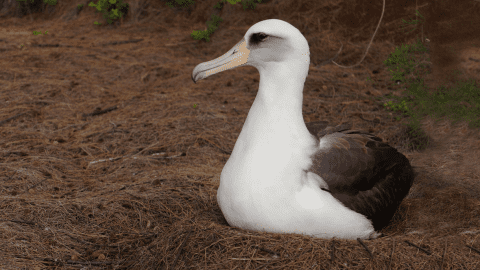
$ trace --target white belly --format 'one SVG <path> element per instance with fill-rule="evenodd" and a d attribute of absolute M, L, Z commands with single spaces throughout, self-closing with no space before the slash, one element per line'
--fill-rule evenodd
<path fill-rule="evenodd" d="M 345 207 L 329 193 L 320 189 L 328 186 L 319 176 L 307 172 L 312 164 L 311 156 L 316 152 L 319 143 L 310 134 L 304 124 L 300 114 L 296 116 L 286 112 L 279 107 L 273 107 L 274 112 L 265 114 L 261 105 L 256 99 L 249 114 L 231 155 L 222 171 L 219 188 L 217 192 L 217 201 L 228 223 L 232 226 L 252 230 L 285 233 L 300 233 L 322 238 L 330 238 L 334 237 L 351 239 L 362 238 L 368 238 L 374 231 L 371 222 L 362 215 Z"/>
<path fill-rule="evenodd" d="M 280 170 L 280 173 L 267 174 L 262 172 L 262 167 L 253 165 L 254 163 L 240 162 L 234 158 L 228 161 L 222 172 L 220 186 L 217 193 L 217 199 L 220 207 L 228 223 L 232 226 L 251 230 L 281 233 L 291 233 L 304 234 L 326 239 L 334 237 L 348 239 L 354 239 L 359 238 L 366 239 L 375 233 L 371 222 L 364 216 L 345 207 L 329 193 L 319 188 L 327 185 L 320 177 L 312 173 L 307 173 L 301 169 L 291 170 Z M 242 166 L 249 166 L 248 174 L 237 174 L 243 170 Z M 267 172 L 273 168 L 263 168 Z M 272 176 L 277 178 L 264 179 Z"/>

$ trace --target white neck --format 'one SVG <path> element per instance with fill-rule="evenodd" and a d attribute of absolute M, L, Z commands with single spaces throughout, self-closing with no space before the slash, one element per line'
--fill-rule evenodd
<path fill-rule="evenodd" d="M 276 143 L 281 143 L 280 138 L 289 135 L 295 137 L 303 137 L 309 134 L 304 122 L 302 113 L 303 97 L 303 89 L 308 70 L 308 64 L 289 61 L 286 63 L 276 63 L 264 68 L 258 68 L 260 73 L 260 83 L 258 92 L 244 125 L 241 133 L 238 139 L 254 140 L 259 137 L 265 137 L 275 136 L 280 140 Z"/>
<path fill-rule="evenodd" d="M 266 69 L 260 69 L 260 83 L 259 90 L 235 145 L 231 156 L 224 170 L 235 164 L 236 169 L 247 170 L 241 174 L 245 177 L 234 181 L 256 181 L 262 179 L 257 184 L 266 186 L 279 185 L 283 180 L 285 189 L 290 191 L 301 184 L 294 179 L 299 180 L 302 170 L 307 170 L 311 164 L 310 154 L 315 150 L 316 141 L 310 134 L 305 125 L 302 114 L 303 88 L 307 72 L 301 72 L 297 69 L 292 69 L 297 72 L 289 73 L 289 69 L 277 64 Z"/>

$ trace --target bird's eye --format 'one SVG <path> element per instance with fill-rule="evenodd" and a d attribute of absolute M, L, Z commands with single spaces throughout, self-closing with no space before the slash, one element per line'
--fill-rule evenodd
<path fill-rule="evenodd" d="M 256 33 L 251 36 L 250 39 L 250 44 L 258 44 L 267 40 L 269 36 L 267 34 L 260 32 L 261 33 Z"/>
<path fill-rule="evenodd" d="M 263 33 L 259 33 L 258 36 L 260 41 L 265 41 L 268 37 L 269 36 Z"/>

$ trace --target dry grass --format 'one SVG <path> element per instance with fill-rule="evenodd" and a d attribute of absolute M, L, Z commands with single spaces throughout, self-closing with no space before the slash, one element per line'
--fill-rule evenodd
<path fill-rule="evenodd" d="M 372 98 L 395 92 L 389 85 L 389 75 L 382 62 L 397 44 L 412 41 L 415 34 L 405 35 L 400 29 L 401 19 L 414 14 L 415 1 L 388 3 L 384 20 L 365 60 L 359 68 L 344 69 L 331 65 L 315 67 L 324 60 L 334 55 L 342 42 L 345 47 L 337 62 L 348 65 L 359 59 L 376 25 L 382 3 L 337 1 L 270 1 L 254 10 L 243 11 L 240 5 L 228 5 L 218 14 L 225 19 L 209 43 L 194 41 L 189 36 L 193 30 L 203 30 L 215 1 L 200 1 L 190 12 L 168 9 L 163 2 L 146 1 L 130 1 L 132 11 L 121 24 L 98 27 L 92 24 L 101 17 L 88 9 L 77 14 L 75 7 L 83 1 L 60 1 L 51 15 L 35 14 L 22 17 L 8 16 L 1 19 L 7 31 L 0 32 L 2 63 L 0 78 L 0 268 L 7 269 L 314 269 L 474 269 L 479 267 L 480 255 L 467 246 L 479 249 L 480 204 L 479 131 L 468 129 L 465 123 L 453 125 L 445 119 L 438 123 L 426 116 L 421 127 L 432 144 L 423 152 L 412 151 L 404 146 L 413 140 L 406 135 L 406 128 Z M 235 69 L 193 84 L 190 78 L 194 65 L 221 55 L 242 38 L 247 29 L 256 22 L 267 18 L 279 18 L 292 23 L 304 33 L 311 46 L 312 63 L 304 92 L 304 116 L 306 121 L 326 120 L 331 123 L 352 122 L 354 126 L 375 133 L 402 151 L 410 159 L 418 174 L 409 196 L 405 199 L 390 226 L 383 231 L 386 237 L 364 242 L 372 256 L 357 241 L 316 239 L 300 235 L 285 235 L 247 231 L 227 226 L 216 201 L 216 191 L 220 173 L 233 147 L 256 93 L 259 76 L 256 70 L 248 67 Z M 33 36 L 32 31 L 48 31 L 47 35 Z"/>

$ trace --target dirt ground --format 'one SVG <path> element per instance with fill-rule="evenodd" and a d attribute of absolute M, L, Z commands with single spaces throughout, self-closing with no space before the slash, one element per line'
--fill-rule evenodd
<path fill-rule="evenodd" d="M 480 132 L 463 122 L 454 124 L 448 119 L 422 118 L 422 131 L 430 146 L 419 152 L 406 146 L 415 140 L 407 134 L 407 119 L 395 120 L 400 114 L 388 111 L 374 98 L 401 93 L 401 86 L 392 85 L 384 61 L 396 46 L 414 41 L 417 35 L 428 39 L 432 73 L 426 80 L 429 86 L 453 82 L 446 74 L 455 68 L 461 70 L 463 78 L 473 78 L 480 87 L 480 61 L 479 18 L 470 15 L 480 9 L 480 3 L 472 1 L 462 6 L 450 1 L 393 1 L 387 4 L 382 24 L 364 61 L 356 68 L 341 68 L 332 64 L 320 65 L 345 45 L 335 62 L 348 66 L 360 61 L 380 17 L 383 3 L 304 0 L 267 1 L 253 10 L 243 10 L 241 5 L 227 5 L 220 11 L 211 9 L 216 1 L 202 1 L 187 9 L 169 9 L 163 1 L 130 0 L 130 10 L 125 19 L 110 26 L 88 7 L 78 13 L 76 6 L 86 1 L 63 1 L 41 13 L 23 15 L 6 12 L 8 0 L 4 0 L 0 18 L 0 269 L 11 269 L 371 269 L 478 269 L 480 260 Z M 251 25 L 268 18 L 282 19 L 296 26 L 309 41 L 312 60 L 304 91 L 304 121 L 351 122 L 354 127 L 372 132 L 396 147 L 408 157 L 417 174 L 413 187 L 381 239 L 366 241 L 372 256 L 356 241 L 315 239 L 299 235 L 280 235 L 236 229 L 228 226 L 216 202 L 216 194 L 220 173 L 231 152 L 257 91 L 259 75 L 253 67 L 244 67 L 221 73 L 195 84 L 191 80 L 192 69 L 198 64 L 220 56 L 240 40 Z M 203 30 L 212 12 L 225 19 L 209 42 L 192 40 L 190 33 L 194 30 Z M 416 8 L 426 16 L 425 28 L 407 33 L 401 29 L 402 19 L 413 19 Z M 33 31 L 49 32 L 43 35 L 32 35 Z M 102 26 L 93 25 L 94 21 L 104 22 Z"/>

